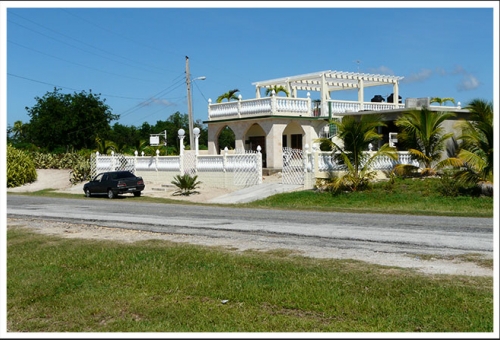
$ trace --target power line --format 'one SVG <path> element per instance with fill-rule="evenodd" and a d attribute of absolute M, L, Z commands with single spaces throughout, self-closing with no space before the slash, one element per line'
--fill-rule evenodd
<path fill-rule="evenodd" d="M 118 74 L 98 69 L 88 66 L 74 62 L 61 58 L 40 51 L 20 44 L 12 41 L 11 40 L 7 40 L 9 43 L 17 45 L 24 48 L 47 56 L 73 64 L 90 69 L 96 71 L 116 76 L 128 78 L 130 79 L 143 81 L 147 82 L 151 82 L 151 80 L 147 80 L 128 76 Z"/>
<path fill-rule="evenodd" d="M 69 87 L 59 85 L 41 81 L 21 76 L 14 74 L 8 72 L 7 75 L 15 77 L 34 82 L 52 86 L 59 88 L 62 88 L 76 91 L 80 91 L 83 89 L 77 89 Z M 121 96 L 106 94 L 100 94 L 107 97 L 112 97 L 126 99 L 141 100 L 145 98 L 138 98 Z"/>
<path fill-rule="evenodd" d="M 43 25 L 42 25 L 13 12 L 10 13 L 13 14 L 23 19 L 54 33 L 58 34 L 64 37 L 75 41 L 87 46 L 103 52 L 111 55 L 120 57 L 120 58 L 134 62 L 148 67 L 158 69 L 156 70 L 166 71 L 166 70 L 155 66 L 147 65 L 143 63 L 135 61 L 122 55 L 116 54 L 105 50 L 100 48 L 93 45 L 56 31 Z M 47 37 L 84 51 L 88 53 L 92 53 L 82 49 L 70 44 L 64 42 L 60 40 L 31 29 L 18 23 L 9 20 L 7 21 L 11 22 L 36 33 Z"/>
<path fill-rule="evenodd" d="M 86 22 L 90 24 L 103 30 L 121 37 L 122 38 L 130 41 L 143 46 L 162 52 L 164 52 L 163 51 L 153 46 L 147 45 L 141 42 L 137 41 L 108 29 L 108 28 L 98 25 L 92 22 L 73 13 L 72 13 L 65 9 L 61 9 L 61 10 Z"/>

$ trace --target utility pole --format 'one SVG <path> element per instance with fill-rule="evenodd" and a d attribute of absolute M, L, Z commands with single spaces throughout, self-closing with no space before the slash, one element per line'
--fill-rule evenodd
<path fill-rule="evenodd" d="M 186 56 L 186 76 L 187 94 L 188 108 L 189 128 L 189 132 L 188 130 L 190 141 L 190 149 L 192 150 L 194 145 L 193 126 L 193 117 L 192 108 L 191 87 L 191 81 L 189 67 L 189 58 L 190 57 Z"/>

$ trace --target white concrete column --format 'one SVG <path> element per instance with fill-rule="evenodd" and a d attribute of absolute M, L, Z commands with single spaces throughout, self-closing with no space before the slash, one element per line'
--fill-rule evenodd
<path fill-rule="evenodd" d="M 321 115 L 324 115 L 325 112 L 327 112 L 327 100 L 328 94 L 327 96 L 328 90 L 328 86 L 327 88 L 325 73 L 321 74 L 321 91 L 320 95 L 321 103 Z"/>
<path fill-rule="evenodd" d="M 395 103 L 399 104 L 399 88 L 397 80 L 393 85 L 393 91 Z"/>
<path fill-rule="evenodd" d="M 364 110 L 364 83 L 363 79 L 359 79 L 358 82 L 358 101 L 360 104 L 360 110 Z"/>
<path fill-rule="evenodd" d="M 282 169 L 283 165 L 282 140 L 283 130 L 286 128 L 286 124 L 273 124 L 270 128 L 266 135 L 266 164 L 267 168 L 276 169 Z"/>

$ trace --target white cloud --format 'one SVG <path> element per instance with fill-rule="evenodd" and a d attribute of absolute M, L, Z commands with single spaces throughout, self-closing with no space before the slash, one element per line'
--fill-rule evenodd
<path fill-rule="evenodd" d="M 468 74 L 468 73 L 462 66 L 458 65 L 457 65 L 451 73 L 452 75 L 463 74 Z"/>
<path fill-rule="evenodd" d="M 370 73 L 375 74 L 392 75 L 394 75 L 394 72 L 389 68 L 385 66 L 381 66 L 377 68 L 373 68 L 369 70 Z"/>
<path fill-rule="evenodd" d="M 411 76 L 406 77 L 401 81 L 405 83 L 421 82 L 427 79 L 432 76 L 432 70 L 428 69 L 422 69 L 420 72 L 415 74 L 416 73 L 409 75 Z"/>
<path fill-rule="evenodd" d="M 473 90 L 479 87 L 480 83 L 476 77 L 471 74 L 466 74 L 461 80 L 459 84 L 457 84 L 457 89 L 460 91 L 464 91 Z"/>
<path fill-rule="evenodd" d="M 402 82 L 406 83 L 421 82 L 427 80 L 435 74 L 443 77 L 454 76 L 462 76 L 461 80 L 456 86 L 459 91 L 467 91 L 477 89 L 480 85 L 480 81 L 473 75 L 466 70 L 460 65 L 456 65 L 451 71 L 447 71 L 444 69 L 439 67 L 434 70 L 427 69 L 423 69 L 418 73 L 411 74 L 410 76 L 404 78 Z"/>

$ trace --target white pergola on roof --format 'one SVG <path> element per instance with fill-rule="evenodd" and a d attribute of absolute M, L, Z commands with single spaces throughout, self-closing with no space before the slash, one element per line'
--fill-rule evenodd
<path fill-rule="evenodd" d="M 298 90 L 323 92 L 328 92 L 353 89 L 361 89 L 374 86 L 389 85 L 398 86 L 398 82 L 405 77 L 387 75 L 334 71 L 329 70 L 300 75 L 255 82 L 251 85 L 255 85 L 258 93 L 260 88 L 272 88 L 275 86 L 282 86 L 286 88 L 295 96 Z"/>

